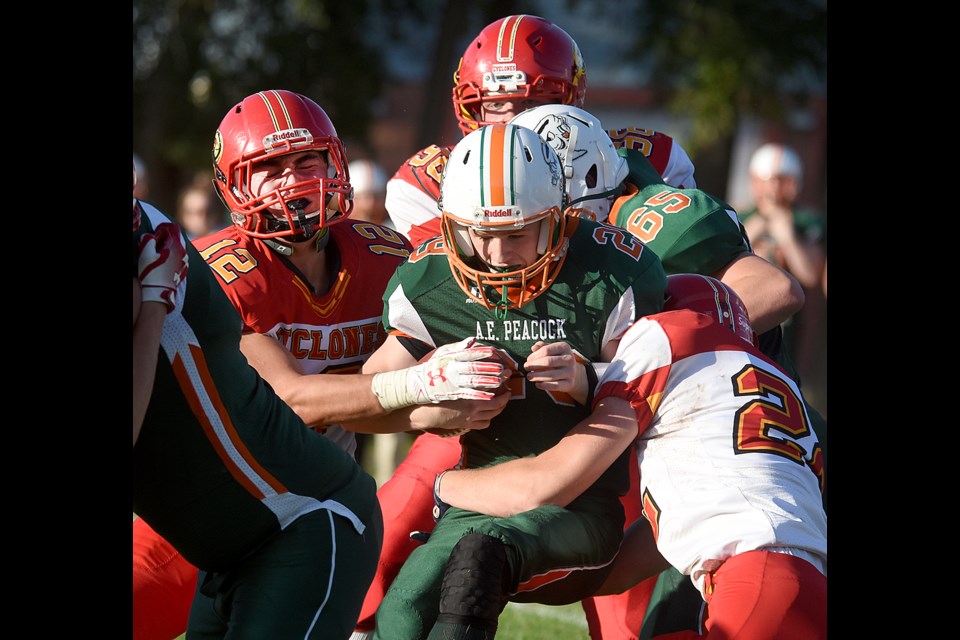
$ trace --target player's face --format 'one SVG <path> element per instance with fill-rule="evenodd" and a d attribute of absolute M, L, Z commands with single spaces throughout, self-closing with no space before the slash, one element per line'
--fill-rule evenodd
<path fill-rule="evenodd" d="M 751 176 L 751 187 L 754 193 L 754 200 L 767 200 L 775 204 L 790 206 L 796 200 L 799 189 L 799 184 L 794 176 L 784 174 L 772 176 L 768 179 L 762 179 L 757 176 Z"/>
<path fill-rule="evenodd" d="M 528 109 L 546 104 L 551 104 L 552 101 L 541 98 L 520 98 L 511 100 L 483 102 L 481 107 L 483 120 L 488 123 L 504 123 L 508 121 L 516 115 Z"/>
<path fill-rule="evenodd" d="M 285 154 L 257 162 L 251 176 L 251 190 L 259 198 L 277 189 L 289 188 L 297 183 L 313 179 L 322 179 L 327 177 L 328 164 L 322 154 L 315 150 Z M 318 193 L 297 198 L 308 200 L 308 205 L 300 207 L 306 214 L 319 210 L 323 204 Z"/>
<path fill-rule="evenodd" d="M 516 270 L 527 266 L 535 262 L 538 258 L 537 247 L 542 221 L 524 226 L 520 229 L 505 231 L 477 231 L 469 228 L 469 235 L 474 248 L 477 254 L 487 265 L 498 270 Z"/>

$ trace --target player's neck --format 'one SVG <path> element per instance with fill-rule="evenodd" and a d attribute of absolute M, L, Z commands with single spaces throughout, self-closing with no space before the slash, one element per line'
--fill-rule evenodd
<path fill-rule="evenodd" d="M 318 250 L 316 239 L 312 239 L 307 241 L 298 243 L 289 243 L 294 250 L 292 254 L 287 258 L 297 269 L 317 295 L 324 295 L 329 289 L 333 280 L 331 263 L 333 262 L 329 246 Z"/>

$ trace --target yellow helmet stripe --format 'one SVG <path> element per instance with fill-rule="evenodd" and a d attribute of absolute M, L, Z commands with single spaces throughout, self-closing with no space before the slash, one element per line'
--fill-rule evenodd
<path fill-rule="evenodd" d="M 287 130 L 293 128 L 293 124 L 287 107 L 283 100 L 277 91 L 271 90 L 268 96 L 267 92 L 259 92 L 257 95 L 263 100 L 273 122 L 274 126 L 277 131 Z M 285 126 L 280 124 L 278 117 L 276 108 L 271 103 L 270 94 L 274 97 L 283 113 L 283 117 L 286 122 Z"/>
<path fill-rule="evenodd" d="M 516 39 L 518 30 L 521 22 L 525 16 L 520 14 L 519 16 L 511 16 L 503 20 L 498 36 L 497 51 L 497 62 L 513 62 L 514 56 Z"/>

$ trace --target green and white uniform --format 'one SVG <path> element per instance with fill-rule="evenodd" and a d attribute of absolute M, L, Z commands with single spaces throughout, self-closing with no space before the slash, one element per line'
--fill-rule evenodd
<path fill-rule="evenodd" d="M 510 308 L 505 319 L 469 298 L 456 282 L 439 238 L 424 242 L 395 273 L 384 294 L 384 327 L 402 339 L 415 358 L 431 349 L 469 336 L 505 350 L 518 363 L 524 363 L 536 341 L 566 341 L 586 360 L 599 361 L 604 344 L 617 339 L 638 318 L 661 310 L 666 279 L 660 259 L 620 228 L 573 218 L 566 229 L 570 242 L 566 260 L 549 289 L 519 309 Z M 624 520 L 620 497 L 628 489 L 628 451 L 592 486 L 566 508 L 544 507 L 503 519 L 452 508 L 439 520 L 427 544 L 418 547 L 406 561 L 377 611 L 376 638 L 404 639 L 425 638 L 437 617 L 442 573 L 453 548 L 464 535 L 474 532 L 498 538 L 506 545 L 510 574 L 509 597 L 515 601 L 574 602 L 588 595 L 590 591 L 563 592 L 563 578 L 608 566 L 619 548 Z M 471 431 L 462 437 L 463 468 L 483 467 L 548 450 L 590 411 L 574 402 L 569 395 L 543 392 L 519 375 L 511 381 L 513 398 L 487 429 Z M 500 294 L 492 289 L 485 292 L 491 302 L 500 301 Z"/>
<path fill-rule="evenodd" d="M 346 637 L 352 629 L 374 571 L 382 541 L 382 523 L 374 479 L 334 442 L 307 427 L 247 362 L 239 348 L 242 319 L 193 245 L 184 241 L 190 266 L 177 294 L 177 306 L 165 318 L 152 397 L 133 454 L 133 510 L 201 571 L 188 629 L 190 638 L 293 638 Z M 140 236 L 171 220 L 154 207 L 142 203 L 141 227 L 133 233 L 133 273 L 136 278 Z"/>

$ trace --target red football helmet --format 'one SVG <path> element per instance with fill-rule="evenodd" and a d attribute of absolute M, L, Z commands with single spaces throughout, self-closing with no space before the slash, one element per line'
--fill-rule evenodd
<path fill-rule="evenodd" d="M 583 106 L 586 90 L 586 72 L 578 45 L 564 30 L 547 20 L 532 15 L 511 15 L 487 25 L 467 47 L 454 74 L 453 105 L 463 135 L 489 123 L 482 120 L 481 105 L 486 102 L 535 97 L 553 103 Z"/>
<path fill-rule="evenodd" d="M 215 187 L 231 214 L 232 221 L 246 234 L 260 238 L 293 237 L 307 239 L 323 228 L 342 221 L 352 212 L 352 191 L 344 148 L 330 119 L 321 107 L 305 96 L 284 90 L 269 90 L 250 95 L 229 110 L 216 132 L 212 151 Z M 251 179 L 256 163 L 270 157 L 316 149 L 322 153 L 328 165 L 328 175 L 300 181 L 257 196 L 252 192 Z M 307 212 L 307 197 L 320 193 L 321 208 Z"/>
<path fill-rule="evenodd" d="M 757 346 L 757 339 L 744 304 L 737 294 L 729 287 L 718 279 L 704 275 L 684 273 L 667 276 L 666 299 L 662 311 L 670 311 L 680 309 L 688 309 L 711 316 L 715 320 L 752 345 Z"/>

